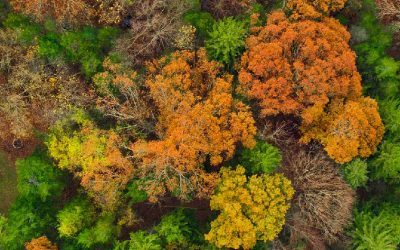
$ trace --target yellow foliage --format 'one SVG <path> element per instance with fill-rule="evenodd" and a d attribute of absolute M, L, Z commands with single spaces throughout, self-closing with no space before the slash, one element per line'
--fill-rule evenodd
<path fill-rule="evenodd" d="M 222 168 L 221 171 L 222 176 L 217 191 L 211 198 L 210 205 L 212 210 L 221 210 L 220 215 L 211 224 L 211 231 L 205 235 L 206 240 L 210 241 L 218 247 L 225 247 L 237 249 L 241 247 L 245 249 L 251 249 L 255 245 L 257 240 L 266 241 L 273 240 L 279 233 L 285 223 L 285 217 L 286 213 L 290 207 L 290 201 L 294 195 L 294 191 L 290 181 L 280 174 L 270 175 L 252 176 L 248 179 L 245 175 L 245 170 L 242 166 L 238 166 L 235 171 L 227 168 Z"/>

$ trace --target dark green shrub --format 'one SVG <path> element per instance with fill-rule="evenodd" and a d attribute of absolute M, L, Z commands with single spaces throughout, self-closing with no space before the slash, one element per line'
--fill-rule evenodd
<path fill-rule="evenodd" d="M 130 182 L 127 187 L 126 197 L 128 197 L 131 205 L 142 202 L 148 199 L 147 193 L 139 188 L 139 180 L 134 180 Z"/>
<path fill-rule="evenodd" d="M 78 244 L 86 248 L 91 248 L 97 245 L 106 244 L 112 242 L 115 238 L 117 234 L 117 228 L 114 222 L 114 217 L 111 215 L 106 215 L 99 218 L 94 226 L 86 229 L 81 232 L 77 237 Z"/>
<path fill-rule="evenodd" d="M 391 137 L 396 137 L 400 135 L 400 99 L 394 98 L 387 98 L 380 101 L 379 102 L 379 112 L 385 126 L 386 131 L 390 133 L 388 136 Z"/>
<path fill-rule="evenodd" d="M 206 40 L 205 46 L 209 55 L 211 59 L 216 60 L 223 63 L 231 69 L 233 66 L 235 61 L 242 53 L 244 49 L 245 45 L 245 39 L 247 35 L 247 28 L 245 23 L 237 20 L 231 17 L 229 17 L 215 23 Z"/>

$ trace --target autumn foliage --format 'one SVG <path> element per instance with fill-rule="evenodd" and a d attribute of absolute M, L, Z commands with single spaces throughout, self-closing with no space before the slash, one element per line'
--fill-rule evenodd
<path fill-rule="evenodd" d="M 291 18 L 295 19 L 316 18 L 321 18 L 322 16 L 329 15 L 334 12 L 338 11 L 344 7 L 347 1 L 348 0 L 288 0 L 286 5 L 292 12 Z"/>
<path fill-rule="evenodd" d="M 253 29 L 257 32 L 247 40 L 247 50 L 242 58 L 241 67 L 239 74 L 239 90 L 249 98 L 257 100 L 261 109 L 261 116 L 269 116 L 281 114 L 297 116 L 301 118 L 304 136 L 301 141 L 306 144 L 313 139 L 321 141 L 329 155 L 339 163 L 349 162 L 355 156 L 366 157 L 374 153 L 382 138 L 383 132 L 383 126 L 377 110 L 377 104 L 371 99 L 361 97 L 361 79 L 355 64 L 355 54 L 351 50 L 348 44 L 350 34 L 337 21 L 327 18 L 320 22 L 305 20 L 306 21 L 291 22 L 286 18 L 283 12 L 274 12 L 269 18 L 266 26 Z"/>
<path fill-rule="evenodd" d="M 318 120 L 310 124 L 304 123 L 301 129 L 303 133 L 302 142 L 307 143 L 313 139 L 318 140 L 323 144 L 328 155 L 338 163 L 343 163 L 351 161 L 355 156 L 367 157 L 375 153 L 377 147 L 381 142 L 384 132 L 384 127 L 378 111 L 378 106 L 376 101 L 368 97 L 362 97 L 357 100 L 350 100 L 346 102 L 342 100 L 336 100 L 332 102 Z"/>
<path fill-rule="evenodd" d="M 241 68 L 239 73 L 240 91 L 252 99 L 258 100 L 261 110 L 261 115 L 265 116 L 281 114 L 290 114 L 301 116 L 304 110 L 311 107 L 317 108 L 322 112 L 323 108 L 327 105 L 332 97 L 358 97 L 361 93 L 361 78 L 356 68 L 355 61 L 355 54 L 350 49 L 348 42 L 351 36 L 339 22 L 332 19 L 326 19 L 322 22 L 308 21 L 290 22 L 283 12 L 273 12 L 269 17 L 267 25 L 263 27 L 255 29 L 255 33 L 246 40 L 247 50 L 242 57 Z"/>
<path fill-rule="evenodd" d="M 227 168 L 221 169 L 222 178 L 216 192 L 211 198 L 210 205 L 212 210 L 218 210 L 221 212 L 217 218 L 211 222 L 211 231 L 205 235 L 206 240 L 210 241 L 218 247 L 226 247 L 236 249 L 252 249 L 255 245 L 257 240 L 264 241 L 270 241 L 274 239 L 282 229 L 285 222 L 285 215 L 290 206 L 289 202 L 294 194 L 294 190 L 289 180 L 280 174 L 270 175 L 265 174 L 258 176 L 254 175 L 249 178 L 245 177 L 245 169 L 239 165 L 234 171 Z"/>
<path fill-rule="evenodd" d="M 208 196 L 212 191 L 218 177 L 216 173 L 209 173 L 205 172 L 202 165 L 209 159 L 210 165 L 215 166 L 232 157 L 238 144 L 242 144 L 246 147 L 253 147 L 255 143 L 253 137 L 257 131 L 251 113 L 246 105 L 232 98 L 232 75 L 221 75 L 222 64 L 207 59 L 205 49 L 195 52 L 183 51 L 174 53 L 171 58 L 165 57 L 148 65 L 149 74 L 146 83 L 150 91 L 151 96 L 158 110 L 158 120 L 156 128 L 158 140 L 136 142 L 132 147 L 135 157 L 140 160 L 141 178 L 149 178 L 145 189 L 154 200 L 156 196 L 162 195 L 169 191 L 182 199 L 195 192 L 196 197 Z"/>
<path fill-rule="evenodd" d="M 58 163 L 59 168 L 68 170 L 81 180 L 81 184 L 96 201 L 100 205 L 108 209 L 114 208 L 118 201 L 118 192 L 124 189 L 126 185 L 133 175 L 133 166 L 122 154 L 119 148 L 122 143 L 121 139 L 116 133 L 99 129 L 81 112 L 77 112 L 72 119 L 75 124 L 64 124 L 61 122 L 56 125 L 46 143 L 48 147 L 50 156 L 54 158 Z M 79 131 L 71 131 L 71 126 L 79 126 Z"/>
<path fill-rule="evenodd" d="M 54 244 L 45 236 L 40 237 L 35 239 L 33 239 L 25 245 L 26 250 L 56 250 L 58 249 L 56 245 L 52 245 Z"/>

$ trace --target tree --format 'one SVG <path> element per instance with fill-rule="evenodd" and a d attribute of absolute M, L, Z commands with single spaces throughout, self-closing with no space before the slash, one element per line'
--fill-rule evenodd
<path fill-rule="evenodd" d="M 78 77 L 73 73 L 71 69 L 63 65 L 51 67 L 38 55 L 37 47 L 32 46 L 27 48 L 18 44 L 17 37 L 18 32 L 9 29 L 5 30 L 3 28 L 0 32 L 0 72 L 1 77 L 0 84 L 0 90 L 2 94 L 0 97 L 0 136 L 3 140 L 12 139 L 25 139 L 33 137 L 33 130 L 45 131 L 53 123 L 70 111 L 71 105 L 78 106 L 83 106 L 89 100 L 85 100 L 87 90 Z M 24 21 L 17 18 L 13 21 L 11 19 L 7 22 L 15 22 L 24 25 Z"/>
<path fill-rule="evenodd" d="M 18 181 L 18 191 L 19 195 L 32 199 L 38 198 L 45 201 L 54 196 L 59 196 L 64 187 L 64 184 L 62 180 L 62 175 L 59 170 L 54 167 L 44 153 L 37 150 L 34 154 L 29 157 L 25 159 L 17 160 L 16 165 L 17 169 Z"/>
<path fill-rule="evenodd" d="M 138 232 L 130 233 L 130 241 L 118 242 L 117 243 L 115 247 L 114 250 L 162 250 L 161 241 L 156 234 L 149 234 L 144 231 L 136 231 Z"/>
<path fill-rule="evenodd" d="M 201 6 L 202 10 L 204 10 L 210 13 L 217 19 L 221 19 L 225 17 L 231 16 L 235 16 L 241 14 L 247 10 L 250 6 L 250 5 L 256 1 L 253 0 L 202 0 L 201 2 Z"/>
<path fill-rule="evenodd" d="M 327 107 L 328 111 L 320 116 L 320 119 L 308 125 L 304 121 L 301 128 L 303 135 L 300 142 L 307 143 L 313 139 L 318 140 L 323 144 L 328 155 L 338 163 L 343 163 L 351 161 L 355 157 L 359 156 L 363 157 L 367 157 L 376 152 L 377 147 L 381 141 L 384 133 L 384 128 L 378 110 L 378 106 L 376 101 L 368 97 L 363 97 L 358 100 L 350 100 L 346 102 L 342 100 L 333 100 Z"/>
<path fill-rule="evenodd" d="M 223 63 L 230 68 L 232 68 L 236 59 L 240 56 L 244 49 L 246 34 L 247 36 L 247 29 L 245 23 L 231 18 L 226 18 L 214 24 L 208 38 L 205 43 L 205 46 L 210 57 L 212 59 Z"/>
<path fill-rule="evenodd" d="M 109 57 L 104 60 L 103 65 L 104 71 L 95 75 L 92 79 L 99 96 L 96 100 L 97 106 L 106 116 L 114 118 L 121 127 L 129 125 L 130 130 L 135 129 L 137 133 L 141 132 L 150 133 L 154 132 L 155 116 L 151 107 L 149 97 L 145 91 L 145 87 L 142 81 L 140 81 L 137 73 L 121 62 L 115 62 Z"/>
<path fill-rule="evenodd" d="M 81 23 L 86 24 L 90 23 L 95 14 L 95 10 L 90 6 L 86 0 L 71 0 L 67 1 L 51 0 L 11 0 L 10 4 L 15 11 L 23 13 L 27 15 L 31 15 L 38 19 L 39 21 L 43 21 L 48 18 L 52 18 L 60 22 L 64 21 L 79 24 Z"/>
<path fill-rule="evenodd" d="M 348 163 L 343 166 L 343 171 L 344 177 L 347 183 L 354 189 L 365 186 L 368 180 L 368 164 L 364 161 L 358 158 Z"/>
<path fill-rule="evenodd" d="M 184 209 L 179 209 L 167 215 L 163 216 L 159 224 L 155 228 L 159 236 L 164 239 L 167 244 L 168 245 L 173 243 L 178 244 L 183 243 L 189 239 L 190 239 L 191 231 L 189 227 L 189 223 L 187 218 L 184 213 Z"/>
<path fill-rule="evenodd" d="M 289 226 L 287 227 L 291 235 L 292 239 L 305 239 L 314 249 L 324 249 L 326 243 L 331 243 L 335 242 L 342 237 L 346 226 L 351 222 L 352 214 L 352 210 L 355 198 L 354 192 L 351 188 L 342 178 L 336 165 L 330 159 L 320 152 L 306 152 L 302 150 L 295 154 L 287 155 L 281 170 L 291 181 L 293 186 L 296 191 L 296 195 L 292 203 L 292 207 L 287 222 Z"/>
<path fill-rule="evenodd" d="M 381 145 L 378 153 L 371 162 L 372 170 L 373 168 L 372 177 L 375 179 L 382 179 L 388 182 L 396 183 L 400 183 L 400 146 L 397 141 L 385 140 Z"/>
<path fill-rule="evenodd" d="M 396 32 L 400 32 L 400 4 L 398 1 L 390 0 L 376 0 L 376 3 L 378 11 L 378 16 L 381 21 L 385 24 L 390 24 L 394 26 Z"/>
<path fill-rule="evenodd" d="M 216 192 L 211 198 L 210 205 L 212 210 L 220 210 L 220 214 L 215 220 L 211 222 L 211 229 L 209 233 L 205 235 L 205 239 L 219 247 L 227 247 L 237 249 L 241 247 L 244 249 L 250 249 L 255 246 L 257 240 L 264 241 L 271 241 L 278 235 L 285 223 L 285 217 L 286 213 L 290 207 L 290 201 L 294 194 L 294 190 L 289 180 L 280 174 L 270 175 L 265 174 L 258 176 L 254 175 L 248 178 L 244 175 L 245 171 L 243 167 L 239 166 L 234 170 L 230 170 L 226 167 L 221 169 L 222 178 Z"/>
<path fill-rule="evenodd" d="M 58 250 L 57 246 L 52 243 L 46 236 L 41 236 L 41 237 L 34 239 L 33 239 L 25 245 L 26 250 Z"/>
<path fill-rule="evenodd" d="M 320 18 L 326 15 L 330 15 L 334 12 L 341 10 L 346 4 L 347 0 L 288 0 L 286 6 L 286 7 L 292 11 L 291 18 L 295 19 L 314 18 Z"/>
<path fill-rule="evenodd" d="M 260 107 L 262 117 L 281 114 L 288 114 L 302 117 L 304 122 L 309 123 L 321 114 L 332 98 L 353 98 L 361 96 L 361 79 L 355 64 L 355 55 L 350 49 L 348 42 L 351 35 L 334 19 L 325 19 L 321 22 L 309 21 L 290 22 L 283 12 L 277 11 L 270 15 L 266 26 L 252 29 L 255 33 L 248 38 L 246 42 L 247 49 L 242 57 L 239 75 L 239 91 L 249 98 L 257 100 Z M 308 108 L 313 111 L 304 113 Z"/>
<path fill-rule="evenodd" d="M 126 186 L 129 181 L 133 176 L 133 168 L 132 164 L 127 158 L 123 156 L 119 148 L 122 143 L 122 139 L 117 134 L 110 130 L 99 130 L 83 111 L 78 111 L 72 117 L 56 124 L 46 142 L 50 156 L 56 160 L 59 168 L 68 170 L 81 179 L 81 184 L 92 198 L 93 197 L 99 205 L 106 209 L 114 209 L 118 202 L 120 193 Z M 72 129 L 74 126 L 79 128 L 75 131 Z"/>
<path fill-rule="evenodd" d="M 210 166 L 215 166 L 233 157 L 237 143 L 250 148 L 255 144 L 254 137 L 256 130 L 249 108 L 241 102 L 234 99 L 231 92 L 232 75 L 220 75 L 222 65 L 213 61 L 208 61 L 205 50 L 202 49 L 196 52 L 183 51 L 174 53 L 168 62 L 166 57 L 152 63 L 148 68 L 149 72 L 146 82 L 159 114 L 156 129 L 159 140 L 146 141 L 140 140 L 132 145 L 131 149 L 139 163 L 140 177 L 146 180 L 144 187 L 153 201 L 159 196 L 169 192 L 185 200 L 191 196 L 206 197 L 211 193 L 218 177 L 215 173 L 207 173 L 202 166 L 209 157 Z"/>
<path fill-rule="evenodd" d="M 252 174 L 263 174 L 261 173 L 269 174 L 276 170 L 276 168 L 281 164 L 282 156 L 278 148 L 275 147 L 270 144 L 266 143 L 260 140 L 253 149 L 244 149 L 241 154 L 241 158 L 240 163 Z"/>
<path fill-rule="evenodd" d="M 70 202 L 61 210 L 57 213 L 58 227 L 57 227 L 60 237 L 72 237 L 76 235 L 80 232 L 85 228 L 89 226 L 94 222 L 95 218 L 95 211 L 93 207 L 88 200 L 81 198 L 76 198 Z"/>
<path fill-rule="evenodd" d="M 354 249 L 360 250 L 381 249 L 393 250 L 397 249 L 400 242 L 398 234 L 400 230 L 400 224 L 397 222 L 400 220 L 398 212 L 397 214 L 392 211 L 385 209 L 383 209 L 379 214 L 375 215 L 368 210 L 356 211 L 354 221 L 354 226 L 351 234 L 353 238 L 352 242 Z"/>
<path fill-rule="evenodd" d="M 95 225 L 89 228 L 84 229 L 77 237 L 78 244 L 87 248 L 92 248 L 97 245 L 102 244 L 113 242 L 117 233 L 117 228 L 114 222 L 114 216 L 110 215 L 104 215 L 98 219 Z"/>
<path fill-rule="evenodd" d="M 116 43 L 116 51 L 125 57 L 136 66 L 142 65 L 144 61 L 148 60 L 160 55 L 163 50 L 169 46 L 173 45 L 177 32 L 182 25 L 181 19 L 182 15 L 191 7 L 190 1 L 172 0 L 153 0 L 149 1 L 134 1 L 130 14 L 132 18 L 130 22 L 130 28 Z"/>

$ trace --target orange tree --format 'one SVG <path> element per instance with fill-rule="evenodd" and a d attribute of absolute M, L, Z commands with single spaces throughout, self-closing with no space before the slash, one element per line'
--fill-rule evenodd
<path fill-rule="evenodd" d="M 290 22 L 283 12 L 278 11 L 273 13 L 269 16 L 267 25 L 259 28 L 253 28 L 254 34 L 248 38 L 246 42 L 247 50 L 242 57 L 239 75 L 239 90 L 250 98 L 258 100 L 261 107 L 261 116 L 284 114 L 302 115 L 304 109 L 314 106 L 324 108 L 329 102 L 332 97 L 340 98 L 349 97 L 356 97 L 361 95 L 361 79 L 355 64 L 356 55 L 351 50 L 348 44 L 350 35 L 340 23 L 332 19 L 325 19 L 321 22 L 309 21 Z"/>
<path fill-rule="evenodd" d="M 146 141 L 137 141 L 131 148 L 135 157 L 138 161 L 141 177 L 146 179 L 144 187 L 153 202 L 159 196 L 169 192 L 183 199 L 193 196 L 201 197 L 208 196 L 212 191 L 218 177 L 216 173 L 209 173 L 204 170 L 203 165 L 208 159 L 210 165 L 216 166 L 233 156 L 236 146 L 240 143 L 247 147 L 252 147 L 256 144 L 253 137 L 256 132 L 254 121 L 248 107 L 241 102 L 234 99 L 232 95 L 232 75 L 222 75 L 222 64 L 208 60 L 204 48 L 196 52 L 180 51 L 173 54 L 171 58 L 164 57 L 149 64 L 148 69 L 149 73 L 146 82 L 154 103 L 158 110 L 158 121 L 156 127 L 158 140 Z"/>
<path fill-rule="evenodd" d="M 254 34 L 246 40 L 247 50 L 242 57 L 241 68 L 239 74 L 239 91 L 249 98 L 258 101 L 262 117 L 283 114 L 300 117 L 302 122 L 302 130 L 305 134 L 301 141 L 306 143 L 314 139 L 321 141 L 329 155 L 336 161 L 340 163 L 346 162 L 359 155 L 365 157 L 372 154 L 381 140 L 383 131 L 383 126 L 377 111 L 377 105 L 370 99 L 361 98 L 361 79 L 355 64 L 355 54 L 351 50 L 348 44 L 350 35 L 340 23 L 327 17 L 320 22 L 307 20 L 295 22 L 290 22 L 283 12 L 275 12 L 270 15 L 266 26 L 253 28 Z M 356 107 L 351 111 L 337 110 L 337 106 L 350 107 Z M 338 125 L 339 121 L 352 124 L 346 127 Z M 339 128 L 347 131 L 337 132 Z M 349 149 L 350 144 L 353 148 Z"/>
<path fill-rule="evenodd" d="M 338 11 L 343 8 L 347 1 L 348 0 L 288 0 L 286 5 L 292 12 L 291 18 L 295 19 L 312 18 L 320 18 L 325 15 L 328 15 L 334 12 Z"/>
<path fill-rule="evenodd" d="M 368 97 L 362 97 L 357 100 L 350 100 L 346 102 L 342 100 L 333 101 L 323 113 L 318 120 L 310 124 L 303 124 L 301 129 L 303 133 L 302 142 L 306 143 L 313 139 L 319 140 L 324 146 L 329 156 L 339 163 L 343 163 L 351 161 L 355 156 L 367 157 L 374 153 L 383 136 L 384 128 L 378 112 L 378 106 L 376 101 Z"/>
<path fill-rule="evenodd" d="M 33 239 L 25 245 L 26 250 L 56 250 L 58 249 L 56 245 L 52 245 L 54 244 L 45 236 L 40 237 L 35 239 Z"/>

